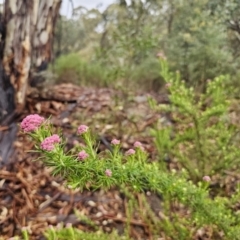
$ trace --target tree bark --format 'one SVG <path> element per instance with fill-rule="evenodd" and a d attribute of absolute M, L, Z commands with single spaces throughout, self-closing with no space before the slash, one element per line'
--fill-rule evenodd
<path fill-rule="evenodd" d="M 4 13 L 0 17 L 0 125 L 9 125 L 4 132 L 0 126 L 0 167 L 8 162 L 13 152 L 12 144 L 15 139 L 18 127 L 14 120 L 15 115 L 21 113 L 25 105 L 26 94 L 29 83 L 29 77 L 31 68 L 38 68 L 48 63 L 51 59 L 54 30 L 59 11 L 61 0 L 5 0 L 4 7 Z"/>
<path fill-rule="evenodd" d="M 4 7 L 4 20 L 6 32 L 5 41 L 2 59 L 3 68 L 6 76 L 9 80 L 14 90 L 14 97 L 13 101 L 15 105 L 15 109 L 17 113 L 21 112 L 24 107 L 29 75 L 31 68 L 38 67 L 50 61 L 52 56 L 51 54 L 52 50 L 54 28 L 59 14 L 59 9 L 61 4 L 61 0 L 6 0 Z"/>

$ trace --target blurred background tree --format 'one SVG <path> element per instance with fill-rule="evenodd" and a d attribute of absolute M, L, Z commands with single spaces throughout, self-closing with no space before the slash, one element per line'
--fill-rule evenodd
<path fill-rule="evenodd" d="M 172 70 L 179 71 L 188 84 L 196 86 L 203 90 L 207 79 L 211 79 L 220 74 L 230 74 L 232 83 L 238 84 L 239 69 L 240 33 L 240 21 L 239 16 L 240 2 L 236 0 L 205 0 L 201 1 L 195 0 L 148 0 L 144 1 L 138 0 L 125 1 L 119 0 L 110 5 L 103 11 L 96 9 L 87 9 L 81 6 L 74 9 L 71 20 L 63 16 L 58 24 L 58 42 L 61 38 L 61 44 L 57 44 L 55 49 L 56 55 L 55 68 L 59 81 L 71 80 L 76 83 L 81 84 L 113 85 L 132 86 L 138 85 L 147 90 L 153 89 L 158 91 L 164 83 L 159 74 L 159 66 L 156 54 L 160 52 L 165 54 Z M 77 62 L 78 58 L 78 64 L 72 64 Z M 58 57 L 61 52 L 62 56 Z"/>

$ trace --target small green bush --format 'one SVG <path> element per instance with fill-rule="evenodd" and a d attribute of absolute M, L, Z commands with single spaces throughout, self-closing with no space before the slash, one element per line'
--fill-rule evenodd
<path fill-rule="evenodd" d="M 87 188 L 92 190 L 103 188 L 108 189 L 114 186 L 118 186 L 130 188 L 134 192 L 141 192 L 148 190 L 162 195 L 165 207 L 163 211 L 166 216 L 170 216 L 159 222 L 165 234 L 175 239 L 181 239 L 192 238 L 194 234 L 193 229 L 196 231 L 200 228 L 206 226 L 210 227 L 215 232 L 221 232 L 228 240 L 240 239 L 240 219 L 237 213 L 234 212 L 231 207 L 232 200 L 219 197 L 211 199 L 207 190 L 210 179 L 205 177 L 206 182 L 200 181 L 197 185 L 188 180 L 188 176 L 183 171 L 180 175 L 175 173 L 170 173 L 157 162 L 149 162 L 146 151 L 142 147 L 141 143 L 137 142 L 133 145 L 135 149 L 129 149 L 124 155 L 120 150 L 120 141 L 115 139 L 112 142 L 113 151 L 106 150 L 100 154 L 97 153 L 96 141 L 88 127 L 84 125 L 79 126 L 78 133 L 84 142 L 84 145 L 77 146 L 69 152 L 65 151 L 64 141 L 60 135 L 53 134 L 55 131 L 49 120 L 45 120 L 37 115 L 31 115 L 22 121 L 21 127 L 35 140 L 36 151 L 42 154 L 41 158 L 45 165 L 51 167 L 54 175 L 60 175 L 66 179 L 68 185 L 81 190 Z M 172 214 L 171 205 L 176 203 L 184 205 L 190 212 L 187 218 L 180 217 L 177 212 Z M 71 228 L 71 232 L 64 230 L 71 238 L 78 231 Z M 232 198 L 235 202 L 239 197 L 239 191 Z M 84 233 L 84 236 L 92 236 L 91 233 Z M 213 95 L 218 93 L 218 91 L 213 91 Z M 79 232 L 79 237 L 83 233 Z"/>
<path fill-rule="evenodd" d="M 200 94 L 192 88 L 188 88 L 178 73 L 172 73 L 169 69 L 166 59 L 160 59 L 162 77 L 166 80 L 171 104 L 167 106 L 158 106 L 150 101 L 156 109 L 173 115 L 174 124 L 161 125 L 157 128 L 152 130 L 159 153 L 159 161 L 149 161 L 147 153 L 140 142 L 135 142 L 133 148 L 124 153 L 120 151 L 121 145 L 120 141 L 116 139 L 111 141 L 112 150 L 106 150 L 99 153 L 97 148 L 98 144 L 88 125 L 79 125 L 77 132 L 84 144 L 75 146 L 71 151 L 66 151 L 65 142 L 60 131 L 56 130 L 52 125 L 50 119 L 45 119 L 36 114 L 27 116 L 21 124 L 22 129 L 35 141 L 35 151 L 41 154 L 40 160 L 47 166 L 51 167 L 53 175 L 60 175 L 66 180 L 66 184 L 72 188 L 93 190 L 102 189 L 107 189 L 118 186 L 129 199 L 130 208 L 126 210 L 129 220 L 134 211 L 136 204 L 133 197 L 128 191 L 134 194 L 149 191 L 161 195 L 162 207 L 161 213 L 166 217 L 158 221 L 154 220 L 153 229 L 154 234 L 160 232 L 174 240 L 193 239 L 198 230 L 206 227 L 211 230 L 216 238 L 222 236 L 228 240 L 240 240 L 240 217 L 235 208 L 240 196 L 239 186 L 236 186 L 235 194 L 229 193 L 227 197 L 222 195 L 220 187 L 215 190 L 214 197 L 210 197 L 208 189 L 211 183 L 211 176 L 217 174 L 223 177 L 226 170 L 235 170 L 239 163 L 240 156 L 239 141 L 239 127 L 231 122 L 228 111 L 230 103 L 224 83 L 227 78 L 226 76 L 220 76 L 208 82 L 205 92 Z M 45 234 L 49 239 L 93 239 L 94 233 L 85 233 L 69 226 L 60 230 L 52 228 Z M 179 170 L 169 171 L 165 161 L 166 156 L 175 162 Z M 83 219 L 94 228 L 94 223 L 89 219 Z M 125 230 L 126 238 L 129 238 L 129 225 Z M 106 234 L 101 233 L 98 239 L 105 238 Z M 184 209 L 186 216 L 181 213 L 178 208 Z M 25 229 L 24 233 L 27 240 L 27 233 Z M 147 204 L 143 204 L 147 210 Z M 109 240 L 113 236 L 109 235 Z"/>
<path fill-rule="evenodd" d="M 233 169 L 238 166 L 240 157 L 239 141 L 236 138 L 239 131 L 238 127 L 232 123 L 228 111 L 230 104 L 228 97 L 228 92 L 224 85 L 228 80 L 228 76 L 220 76 L 209 82 L 207 84 L 205 93 L 197 94 L 193 88 L 187 88 L 185 82 L 181 80 L 179 73 L 174 74 L 169 71 L 167 62 L 160 59 L 162 68 L 161 74 L 166 81 L 169 93 L 170 105 L 165 105 L 159 106 L 159 110 L 172 115 L 174 124 L 166 126 L 161 126 L 157 129 L 153 129 L 152 133 L 155 137 L 155 142 L 161 156 L 168 156 L 179 164 L 188 171 L 190 177 L 194 182 L 198 182 L 204 175 L 213 175 L 217 173 L 222 173 L 226 170 Z"/>
<path fill-rule="evenodd" d="M 150 90 L 158 91 L 164 84 L 163 80 L 159 73 L 159 65 L 158 61 L 155 57 L 151 57 L 147 58 L 139 64 L 126 67 L 122 67 L 116 64 L 107 66 L 100 60 L 93 60 L 85 61 L 79 54 L 75 53 L 64 55 L 58 58 L 55 63 L 53 67 L 56 74 L 58 83 L 73 83 L 78 85 L 87 86 L 110 86 L 115 87 L 119 85 L 127 86 L 129 88 L 138 86 L 140 88 L 146 90 Z"/>
<path fill-rule="evenodd" d="M 79 53 L 72 53 L 70 54 L 64 55 L 58 58 L 53 66 L 55 71 L 57 75 L 57 82 L 73 83 L 76 84 L 86 86 L 92 85 L 97 86 L 103 86 L 107 84 L 108 77 L 107 68 L 105 68 L 96 62 L 88 62 L 82 59 Z"/>

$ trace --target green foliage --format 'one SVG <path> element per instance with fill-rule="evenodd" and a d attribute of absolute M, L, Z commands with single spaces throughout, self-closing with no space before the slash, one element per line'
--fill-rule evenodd
<path fill-rule="evenodd" d="M 149 91 L 153 90 L 157 92 L 163 87 L 165 82 L 159 73 L 159 63 L 158 59 L 150 57 L 144 60 L 138 65 L 134 66 L 132 70 L 127 70 L 126 73 L 126 79 L 130 80 L 127 86 L 131 85 L 133 89 L 135 85 L 140 85 L 144 90 Z"/>
<path fill-rule="evenodd" d="M 205 226 L 215 226 L 211 229 L 216 232 L 223 231 L 227 240 L 239 239 L 240 234 L 239 221 L 239 216 L 232 211 L 231 206 L 231 200 L 219 197 L 214 199 L 209 198 L 207 189 L 208 183 L 199 182 L 197 186 L 191 181 L 187 180 L 187 176 L 184 170 L 180 176 L 175 173 L 170 173 L 162 168 L 161 164 L 154 162 L 149 162 L 145 150 L 140 146 L 135 146 L 135 151 L 124 155 L 119 151 L 120 147 L 119 143 L 113 145 L 113 151 L 106 150 L 97 155 L 96 142 L 89 128 L 80 135 L 84 141 L 85 145 L 75 147 L 72 151 L 65 153 L 64 140 L 60 144 L 56 144 L 54 149 L 49 151 L 42 150 L 40 144 L 46 137 L 51 136 L 55 131 L 48 120 L 35 131 L 29 134 L 36 142 L 36 151 L 42 153 L 42 159 L 44 163 L 52 168 L 54 176 L 56 174 L 63 176 L 66 180 L 68 185 L 81 190 L 85 188 L 92 189 L 104 188 L 108 189 L 114 186 L 124 186 L 129 188 L 136 192 L 140 192 L 147 190 L 160 194 L 164 197 L 164 201 L 166 214 L 171 214 L 171 209 L 169 206 L 173 203 L 184 204 L 191 212 L 187 219 L 174 215 L 174 221 L 166 219 L 162 225 L 164 232 L 172 237 L 176 236 L 182 239 L 193 234 L 189 229 L 190 226 L 196 229 Z M 193 91 L 185 88 L 179 80 L 178 87 L 182 90 L 184 105 L 180 103 L 180 106 L 184 106 L 188 113 L 192 113 L 191 104 L 193 100 Z M 218 85 L 220 81 L 218 80 L 210 85 L 208 92 L 211 92 L 212 101 L 219 105 L 220 98 Z M 219 113 L 222 109 L 218 110 L 206 111 L 202 120 L 205 121 L 206 116 L 211 116 Z M 79 160 L 77 152 L 85 150 L 87 157 L 83 160 Z M 63 234 L 74 235 L 77 230 L 71 229 L 63 229 Z M 180 96 L 176 96 L 172 101 L 176 101 Z M 190 101 L 185 100 L 188 95 Z M 163 71 L 167 75 L 167 71 Z M 197 147 L 196 151 L 200 151 Z M 170 226 L 174 223 L 174 227 Z"/>
<path fill-rule="evenodd" d="M 60 229 L 57 229 L 52 227 L 45 233 L 45 237 L 49 240 L 70 240 L 68 239 L 75 240 L 82 240 L 80 239 L 89 240 L 107 240 L 105 239 L 114 240 L 122 240 L 120 239 L 129 240 L 126 238 L 124 238 L 117 235 L 118 234 L 114 232 L 110 234 L 105 234 L 101 232 L 84 232 L 75 228 L 74 228 L 71 226 L 68 227 Z"/>
<path fill-rule="evenodd" d="M 53 67 L 57 75 L 57 82 L 70 82 L 81 85 L 89 85 L 102 86 L 106 85 L 106 83 L 108 79 L 108 70 L 109 69 L 105 68 L 95 61 L 96 62 L 88 62 L 84 60 L 79 56 L 81 55 L 76 53 L 72 53 L 70 54 L 61 56 L 61 57 L 57 59 Z"/>
<path fill-rule="evenodd" d="M 188 1 L 183 1 L 180 3 L 177 1 L 173 1 L 171 8 L 175 10 L 178 13 L 173 18 L 166 46 L 166 53 L 169 59 L 170 65 L 173 70 L 179 70 L 185 80 L 200 84 L 208 79 L 212 79 L 218 75 L 229 73 L 233 73 L 235 65 L 229 64 L 233 62 L 233 57 L 227 41 L 228 41 L 228 37 L 225 31 L 226 27 L 220 20 L 218 16 L 212 14 L 206 4 L 210 1 L 203 1 L 193 0 L 190 5 Z"/>
<path fill-rule="evenodd" d="M 115 79 L 115 81 L 123 79 L 128 83 L 135 85 L 137 84 L 146 89 L 151 90 L 153 80 L 160 76 L 157 72 L 158 66 L 157 68 L 155 56 L 158 43 L 157 35 L 153 34 L 154 30 L 148 17 L 150 13 L 151 9 L 146 9 L 144 5 L 141 1 L 137 1 L 133 4 L 130 4 L 128 7 L 124 6 L 119 6 L 116 4 L 110 5 L 104 13 L 107 17 L 105 19 L 105 28 L 101 39 L 101 43 L 97 49 L 96 55 L 96 59 L 105 65 L 110 66 L 115 69 L 118 74 Z"/>
<path fill-rule="evenodd" d="M 240 3 L 236 0 L 223 1 L 217 0 L 206 0 L 202 1 L 194 0 L 190 2 L 187 0 L 180 1 L 176 0 L 171 0 L 145 1 L 135 0 L 128 4 L 118 3 L 111 4 L 103 13 L 96 9 L 88 10 L 82 7 L 75 9 L 73 18 L 69 20 L 63 18 L 58 29 L 58 38 L 62 38 L 59 51 L 63 53 L 67 53 L 79 51 L 82 58 L 90 64 L 89 68 L 91 67 L 95 68 L 96 63 L 92 64 L 92 60 L 96 61 L 101 67 L 108 68 L 107 73 L 100 78 L 95 70 L 92 71 L 99 80 L 111 84 L 118 82 L 122 83 L 131 82 L 140 86 L 145 89 L 149 90 L 149 83 L 159 76 L 147 78 L 143 82 L 143 78 L 151 69 L 156 69 L 154 64 L 149 67 L 149 62 L 154 62 L 156 53 L 160 51 L 165 53 L 169 61 L 169 65 L 172 71 L 180 71 L 181 75 L 188 83 L 188 85 L 195 85 L 201 88 L 207 79 L 212 79 L 220 75 L 230 74 L 231 78 L 231 82 L 238 86 L 239 66 L 240 65 L 239 58 L 239 11 Z"/>
<path fill-rule="evenodd" d="M 146 89 L 151 90 L 157 86 L 158 90 L 165 83 L 160 76 L 159 71 L 159 64 L 157 59 L 152 58 L 148 58 L 140 64 L 131 68 L 120 68 L 112 66 L 107 66 L 99 61 L 95 60 L 84 60 L 79 53 L 72 53 L 71 54 L 63 55 L 57 59 L 53 67 L 53 71 L 57 74 L 56 82 L 60 83 L 65 82 L 69 82 L 85 86 L 108 86 L 119 80 L 119 84 L 123 85 L 128 83 L 128 88 L 133 87 L 137 84 L 143 85 Z M 155 84 L 156 86 L 152 86 Z"/>
<path fill-rule="evenodd" d="M 75 9 L 71 20 L 63 16 L 58 20 L 56 29 L 55 38 L 55 43 L 54 50 L 56 55 L 60 54 L 67 54 L 75 52 L 79 52 L 85 48 L 89 48 L 89 44 L 91 46 L 93 42 L 99 40 L 99 34 L 95 30 L 99 24 L 102 19 L 101 13 L 96 9 L 87 10 L 87 9 L 83 7 L 79 7 Z"/>
<path fill-rule="evenodd" d="M 140 146 L 136 148 L 134 153 L 129 155 L 121 153 L 119 144 L 112 144 L 113 151 L 105 151 L 98 153 L 98 144 L 90 130 L 80 135 L 85 145 L 77 146 L 67 152 L 64 139 L 51 151 L 42 150 L 40 143 L 56 131 L 48 120 L 37 130 L 29 134 L 35 141 L 36 149 L 45 165 L 51 167 L 53 175 L 61 175 L 66 181 L 66 185 L 75 188 L 93 190 L 119 187 L 128 200 L 125 236 L 119 236 L 115 233 L 105 234 L 90 219 L 76 211 L 75 215 L 96 232 L 84 232 L 69 226 L 58 228 L 50 227 L 45 234 L 47 239 L 130 239 L 130 217 L 138 212 L 152 231 L 158 238 L 160 233 L 169 238 L 178 240 L 194 239 L 197 231 L 205 227 L 210 228 L 217 240 L 222 235 L 228 240 L 240 239 L 240 222 L 239 213 L 235 211 L 235 205 L 239 202 L 240 193 L 238 185 L 233 196 L 221 197 L 217 188 L 213 199 L 209 195 L 209 182 L 203 181 L 203 177 L 218 175 L 223 178 L 225 171 L 237 169 L 240 157 L 239 142 L 239 127 L 233 123 L 229 113 L 230 101 L 229 97 L 232 91 L 228 86 L 238 79 L 239 57 L 239 2 L 235 0 L 223 1 L 218 0 L 190 1 L 169 0 L 147 1 L 134 0 L 127 6 L 125 1 L 110 5 L 102 14 L 97 10 L 87 10 L 81 7 L 75 10 L 73 20 L 62 19 L 62 27 L 68 31 L 62 31 L 63 43 L 59 48 L 65 54 L 56 60 L 55 69 L 59 81 L 71 81 L 78 84 L 103 86 L 117 83 L 131 87 L 137 83 L 149 90 L 155 87 L 155 80 L 160 88 L 165 80 L 171 105 L 158 105 L 151 100 L 152 107 L 163 113 L 170 114 L 174 124 L 161 122 L 156 128 L 151 130 L 159 153 L 158 161 L 149 161 L 147 154 Z M 144 195 L 145 190 L 161 195 L 163 217 L 159 220 L 152 212 Z M 161 72 L 157 71 L 160 66 L 155 54 L 160 51 L 167 55 L 168 61 L 160 58 Z M 142 205 L 147 213 L 142 213 L 134 194 L 141 194 Z M 170 159 L 180 171 L 169 171 L 166 159 Z M 87 158 L 81 161 L 78 156 L 79 151 L 85 151 Z M 23 230 L 24 239 L 28 239 L 27 230 Z M 176 210 L 181 207 L 186 215 Z"/>
<path fill-rule="evenodd" d="M 181 81 L 179 74 L 174 74 L 169 71 L 167 62 L 161 59 L 162 74 L 167 83 L 169 93 L 169 97 L 171 104 L 168 106 L 158 106 L 159 110 L 171 113 L 174 121 L 174 125 L 166 126 L 162 126 L 158 129 L 153 129 L 152 132 L 156 139 L 155 142 L 159 151 L 162 155 L 169 156 L 176 161 L 180 163 L 181 166 L 187 170 L 190 177 L 194 182 L 198 182 L 204 175 L 212 175 L 216 173 L 222 173 L 228 169 L 233 169 L 238 166 L 240 156 L 239 143 L 236 138 L 236 133 L 240 130 L 230 122 L 228 111 L 230 102 L 227 97 L 228 94 L 224 85 L 228 78 L 227 76 L 220 76 L 209 82 L 207 84 L 205 93 L 198 94 L 191 88 L 187 88 L 184 81 Z"/>

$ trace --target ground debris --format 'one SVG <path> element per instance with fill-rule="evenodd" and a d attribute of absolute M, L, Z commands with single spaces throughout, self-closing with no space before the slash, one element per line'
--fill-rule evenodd
<path fill-rule="evenodd" d="M 75 214 L 75 210 L 80 211 L 80 215 L 87 216 L 99 227 L 108 232 L 117 227 L 119 234 L 123 233 L 124 225 L 127 221 L 124 196 L 116 189 L 106 192 L 102 190 L 95 192 L 73 190 L 66 187 L 61 178 L 55 178 L 50 175 L 50 171 L 37 161 L 32 161 L 39 157 L 34 153 L 27 152 L 35 147 L 30 139 L 18 129 L 17 137 L 14 141 L 14 147 L 11 151 L 11 161 L 6 162 L 0 159 L 0 238 L 7 239 L 16 235 L 21 235 L 21 227 L 27 227 L 32 239 L 42 239 L 44 230 L 50 225 L 65 224 L 70 223 L 82 230 L 91 230 L 93 226 L 88 225 L 85 221 Z M 80 87 L 70 84 L 60 84 L 38 92 L 34 89 L 28 93 L 26 109 L 17 124 L 27 115 L 37 113 L 47 118 L 51 117 L 54 126 L 61 128 L 64 136 L 67 140 L 67 147 L 70 148 L 81 141 L 76 136 L 77 125 L 84 124 L 88 125 L 98 134 L 100 143 L 99 151 L 106 149 L 113 138 L 121 140 L 124 151 L 132 147 L 135 141 L 141 141 L 151 156 L 156 154 L 148 128 L 155 125 L 159 118 L 159 113 L 151 111 L 147 100 L 149 96 L 142 93 L 121 92 L 117 90 L 104 88 L 100 89 Z M 147 239 L 150 233 L 148 228 L 144 222 L 138 215 L 130 221 L 132 228 L 131 232 L 134 238 L 138 239 L 144 235 Z M 0 127 L 1 131 L 8 131 L 8 128 Z"/>

